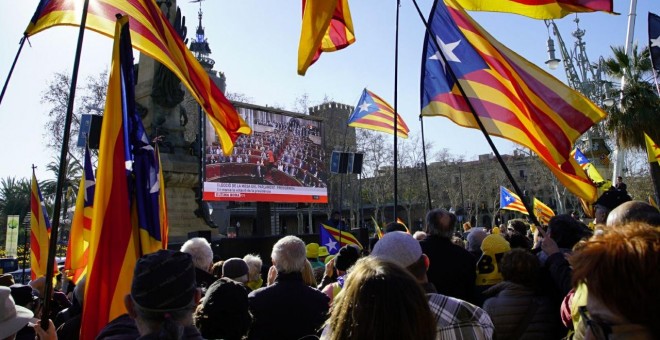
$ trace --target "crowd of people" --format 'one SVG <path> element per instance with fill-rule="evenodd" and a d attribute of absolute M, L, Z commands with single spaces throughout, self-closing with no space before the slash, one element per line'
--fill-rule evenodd
<path fill-rule="evenodd" d="M 426 231 L 410 235 L 394 223 L 385 228 L 385 233 L 369 250 L 347 245 L 331 256 L 326 248 L 291 235 L 279 239 L 272 247 L 269 266 L 254 254 L 214 262 L 210 243 L 201 237 L 188 240 L 179 251 L 163 250 L 145 256 L 136 263 L 130 294 L 125 297 L 126 314 L 112 321 L 102 330 L 97 339 L 491 339 L 660 339 L 660 327 L 656 321 L 660 311 L 660 212 L 645 202 L 629 201 L 612 210 L 602 223 L 590 228 L 569 215 L 557 215 L 546 226 L 535 228 L 520 220 L 510 220 L 506 225 L 488 231 L 466 225 L 464 233 L 456 233 L 456 216 L 443 209 L 431 210 L 426 217 Z M 0 339 L 34 339 L 35 332 L 40 339 L 76 339 L 81 322 L 81 305 L 86 297 L 80 283 L 65 300 L 70 302 L 66 308 L 50 315 L 54 321 L 47 331 L 27 326 L 32 318 L 39 315 L 39 288 L 19 285 L 0 287 Z"/>
<path fill-rule="evenodd" d="M 291 119 L 288 124 L 263 121 L 257 124 L 274 128 L 268 131 L 256 131 L 251 135 L 242 135 L 236 140 L 232 155 L 227 156 L 223 154 L 219 143 L 214 143 L 206 147 L 206 165 L 228 163 L 245 164 L 255 164 L 255 176 L 272 181 L 276 181 L 269 173 L 276 170 L 298 181 L 301 186 L 316 187 L 326 187 L 327 175 L 324 166 L 325 152 L 321 146 L 320 139 L 315 141 L 311 137 L 318 137 L 319 132 L 317 128 L 310 126 L 303 126 L 296 120 Z"/>

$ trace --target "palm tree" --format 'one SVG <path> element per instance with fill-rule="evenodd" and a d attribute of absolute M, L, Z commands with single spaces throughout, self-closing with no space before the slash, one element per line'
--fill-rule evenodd
<path fill-rule="evenodd" d="M 30 210 L 30 200 L 31 190 L 30 181 L 24 178 L 20 179 L 16 179 L 15 177 L 0 178 L 0 220 L 3 226 L 4 226 L 7 220 L 6 216 L 13 215 L 19 215 L 20 220 L 19 227 L 23 226 L 23 220 Z M 19 231 L 19 238 L 23 236 L 23 233 Z M 20 238 L 18 242 L 22 242 Z M 2 244 L 4 245 L 4 240 Z"/>
<path fill-rule="evenodd" d="M 611 47 L 613 56 L 605 60 L 604 67 L 607 74 L 614 78 L 623 79 L 625 85 L 621 91 L 621 102 L 619 106 L 613 106 L 608 109 L 609 116 L 606 122 L 606 128 L 617 135 L 617 146 L 627 149 L 645 150 L 644 131 L 655 141 L 660 140 L 660 126 L 657 122 L 657 116 L 660 111 L 660 98 L 653 83 L 653 74 L 649 48 L 645 47 L 640 53 L 637 45 L 634 45 L 630 56 L 626 55 L 624 48 L 620 46 Z M 656 190 L 656 195 L 660 195 L 660 167 L 656 166 L 651 166 L 651 174 Z"/>

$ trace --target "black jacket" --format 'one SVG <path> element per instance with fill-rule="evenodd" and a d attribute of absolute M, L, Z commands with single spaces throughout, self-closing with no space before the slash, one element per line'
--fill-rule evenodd
<path fill-rule="evenodd" d="M 249 335 L 249 339 L 299 339 L 309 335 L 318 334 L 321 327 L 327 318 L 329 306 L 329 298 L 321 292 L 304 284 L 301 273 L 279 273 L 273 285 L 256 290 L 250 293 L 248 297 L 250 310 L 253 316 L 253 323 Z"/>
<path fill-rule="evenodd" d="M 452 243 L 449 239 L 441 237 L 437 235 L 429 235 L 426 239 L 420 242 L 423 253 L 427 255 L 430 261 L 430 265 L 427 273 L 428 279 L 436 288 L 439 294 L 448 296 L 474 303 L 476 275 L 476 269 L 474 257 L 466 250 Z"/>
<path fill-rule="evenodd" d="M 561 338 L 561 329 L 559 314 L 547 297 L 536 295 L 533 289 L 508 281 L 504 281 L 488 289 L 485 294 L 489 298 L 485 301 L 483 309 L 488 313 L 495 327 L 495 338 L 500 339 L 556 339 Z"/>

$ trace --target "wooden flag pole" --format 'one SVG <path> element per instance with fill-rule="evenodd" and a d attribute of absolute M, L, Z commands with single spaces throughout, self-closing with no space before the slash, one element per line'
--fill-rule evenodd
<path fill-rule="evenodd" d="M 522 190 L 520 189 L 505 163 L 482 122 L 476 112 L 469 98 L 465 92 L 452 68 L 446 58 L 436 39 L 430 39 L 434 44 L 445 65 L 447 65 L 446 69 L 453 80 L 464 99 L 480 129 L 494 153 L 500 165 L 504 171 L 512 186 L 517 195 L 520 197 L 527 211 L 529 212 L 533 212 L 529 204 L 521 197 L 524 197 Z M 412 0 L 422 21 L 424 24 L 428 34 L 433 35 L 433 33 L 422 13 L 418 5 L 416 0 Z M 534 214 L 530 213 L 529 216 L 533 224 L 540 226 L 540 224 Z M 437 2 L 435 3 L 431 13 L 434 13 Z"/>
<path fill-rule="evenodd" d="M 12 74 L 23 47 L 26 40 L 27 40 L 27 36 L 23 36 L 20 41 L 20 45 L 8 74 L 8 75 L 4 84 L 2 90 L 0 94 L 0 104 L 1 104 L 7 88 L 9 82 L 11 78 Z"/>
<path fill-rule="evenodd" d="M 41 319 L 41 326 L 46 331 L 48 327 L 48 317 L 51 307 L 51 297 L 53 288 L 52 279 L 54 275 L 53 266 L 54 266 L 57 243 L 58 231 L 60 223 L 60 213 L 62 202 L 62 195 L 67 166 L 67 158 L 70 136 L 70 130 L 72 119 L 75 96 L 81 53 L 86 23 L 89 0 L 85 0 L 82 10 L 82 14 L 72 75 L 70 91 L 69 95 L 62 142 L 54 206 L 53 213 L 47 265 L 46 280 L 44 296 L 45 301 Z"/>

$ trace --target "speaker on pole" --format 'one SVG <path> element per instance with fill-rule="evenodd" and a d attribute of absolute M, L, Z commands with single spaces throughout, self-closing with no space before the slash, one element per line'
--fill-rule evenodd
<path fill-rule="evenodd" d="M 363 155 L 362 153 L 355 153 L 354 156 L 353 160 L 352 173 L 355 174 L 361 174 L 362 171 Z"/>

